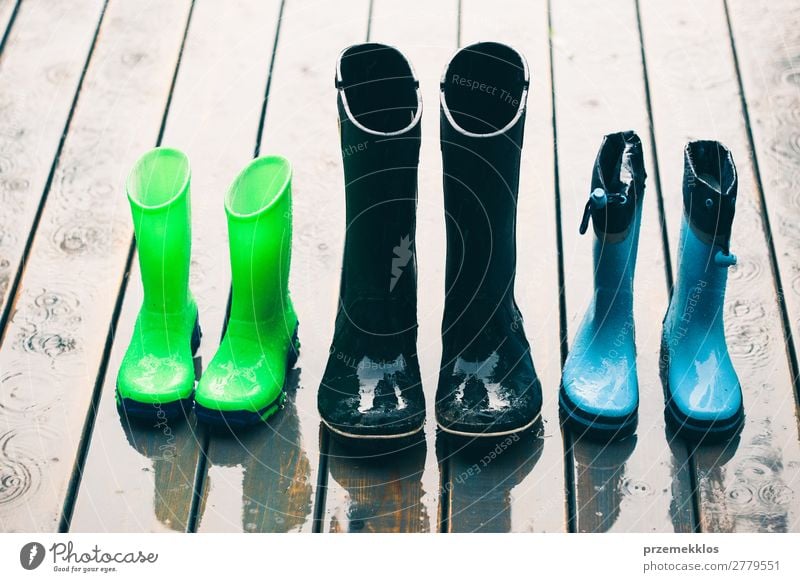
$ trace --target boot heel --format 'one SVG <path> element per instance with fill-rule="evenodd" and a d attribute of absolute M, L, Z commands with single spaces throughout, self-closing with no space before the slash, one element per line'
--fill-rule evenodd
<path fill-rule="evenodd" d="M 197 355 L 200 345 L 202 336 L 202 332 L 199 323 L 199 315 L 195 321 L 192 333 L 191 342 L 191 349 L 193 357 L 193 364 L 195 381 L 199 381 L 202 374 L 202 361 L 201 357 Z"/>
<path fill-rule="evenodd" d="M 290 346 L 287 353 L 287 370 L 293 369 L 296 364 L 299 357 L 300 345 L 298 334 L 298 330 L 299 324 L 295 327 Z"/>
<path fill-rule="evenodd" d="M 195 321 L 192 333 L 191 340 L 191 350 L 193 355 L 195 355 L 199 349 L 201 343 L 202 335 L 203 335 L 199 323 L 199 315 Z"/>

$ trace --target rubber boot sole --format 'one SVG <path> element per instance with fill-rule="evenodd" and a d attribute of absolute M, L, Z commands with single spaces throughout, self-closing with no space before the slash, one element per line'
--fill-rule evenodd
<path fill-rule="evenodd" d="M 160 403 L 142 402 L 129 398 L 122 398 L 119 393 L 118 387 L 115 387 L 115 400 L 120 414 L 139 419 L 160 419 L 165 418 L 170 419 L 187 415 L 191 409 L 192 405 L 194 389 L 187 398 Z M 191 352 L 194 359 L 200 346 L 202 335 L 198 317 L 195 322 L 191 338 Z M 195 383 L 199 378 L 199 369 L 195 364 Z"/>
<path fill-rule="evenodd" d="M 660 359 L 660 375 L 665 402 L 665 420 L 679 437 L 692 442 L 710 444 L 731 439 L 739 433 L 744 423 L 744 409 L 743 405 L 730 417 L 705 421 L 689 417 L 679 410 L 671 396 L 668 378 L 669 359 L 668 352 L 662 339 Z"/>
<path fill-rule="evenodd" d="M 322 418 L 323 425 L 328 429 L 335 438 L 346 440 L 350 440 L 367 441 L 372 440 L 376 441 L 387 440 L 411 438 L 420 433 L 424 427 L 424 417 L 422 423 L 417 427 L 403 433 L 375 434 L 367 434 L 353 433 L 334 427 Z"/>
<path fill-rule="evenodd" d="M 528 430 L 541 420 L 541 413 L 539 412 L 531 421 L 521 426 L 501 431 L 486 431 L 482 432 L 478 431 L 462 431 L 445 426 L 437 421 L 437 426 L 442 432 L 456 437 L 467 438 L 495 438 L 507 436 Z"/>
<path fill-rule="evenodd" d="M 591 414 L 581 409 L 572 402 L 562 387 L 559 391 L 559 408 L 562 426 L 566 426 L 578 434 L 577 436 L 608 442 L 623 439 L 635 433 L 638 425 L 638 410 L 626 416 L 618 417 Z"/>
<path fill-rule="evenodd" d="M 285 387 L 281 387 L 281 391 L 274 401 L 257 411 L 241 410 L 221 410 L 209 408 L 195 402 L 195 413 L 199 421 L 214 427 L 237 429 L 248 427 L 267 420 L 281 409 L 286 399 Z M 296 326 L 286 356 L 287 362 L 286 367 L 287 371 L 292 369 L 298 360 L 299 354 L 298 327 Z"/>

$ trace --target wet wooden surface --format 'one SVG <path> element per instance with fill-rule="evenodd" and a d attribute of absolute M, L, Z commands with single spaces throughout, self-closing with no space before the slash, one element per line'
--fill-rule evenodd
<path fill-rule="evenodd" d="M 750 155 L 747 130 L 741 104 L 724 5 L 720 0 L 676 1 L 654 13 L 646 3 L 642 3 L 643 23 L 648 51 L 657 147 L 662 169 L 666 218 L 674 269 L 682 208 L 679 185 L 682 172 L 682 149 L 687 140 L 706 138 L 718 139 L 730 148 L 738 165 L 739 191 L 732 243 L 739 262 L 730 272 L 725 313 L 727 342 L 743 389 L 747 422 L 739 440 L 729 446 L 701 447 L 694 452 L 693 461 L 698 480 L 701 528 L 710 531 L 787 531 L 800 522 L 800 451 L 792 390 L 792 377 L 782 325 L 777 285 L 771 274 L 769 239 L 765 236 L 759 187 Z M 702 22 L 691 17 L 699 9 L 707 16 Z M 703 95 L 703 106 L 697 106 L 691 95 Z"/>
<path fill-rule="evenodd" d="M 0 43 L 3 43 L 6 37 L 6 32 L 10 29 L 10 25 L 15 18 L 18 10 L 19 4 L 19 0 L 0 0 Z M 0 49 L 2 49 L 3 44 L 0 44 Z"/>
<path fill-rule="evenodd" d="M 667 306 L 667 284 L 658 210 L 659 186 L 650 142 L 648 112 L 635 3 L 625 0 L 614 0 L 599 6 L 589 1 L 553 5 L 553 55 L 560 194 L 567 325 L 567 342 L 571 340 L 592 297 L 592 236 L 577 233 L 586 198 L 592 165 L 603 134 L 634 128 L 642 139 L 647 177 L 643 206 L 641 232 L 634 284 L 634 309 L 640 401 L 640 420 L 635 439 L 612 444 L 595 444 L 577 434 L 569 434 L 570 468 L 576 494 L 571 509 L 576 531 L 692 531 L 692 487 L 687 470 L 685 446 L 670 443 L 664 429 L 662 391 L 658 373 L 661 321 Z M 595 29 L 607 31 L 602 35 L 594 34 Z"/>
<path fill-rule="evenodd" d="M 0 160 L 2 204 L 0 208 L 0 324 L 6 324 L 28 244 L 33 236 L 37 214 L 51 184 L 54 161 L 63 146 L 61 138 L 71 120 L 77 94 L 95 38 L 99 19 L 105 6 L 102 0 L 53 3 L 43 1 L 32 1 L 20 6 L 12 28 L 6 31 L 0 20 L 5 39 L 0 64 L 0 127 Z M 11 21 L 10 2 L 4 2 L 2 13 L 3 20 Z"/>
<path fill-rule="evenodd" d="M 0 1 L 0 531 L 420 531 L 800 531 L 800 442 L 798 438 L 796 337 L 800 330 L 800 196 L 798 9 L 789 3 L 712 0 L 651 3 L 633 0 L 444 1 L 361 0 L 354 2 L 280 0 L 222 3 L 206 0 L 150 3 L 145 8 L 120 0 L 74 0 L 54 4 L 40 0 Z M 291 288 L 300 319 L 301 357 L 287 380 L 288 402 L 280 413 L 259 429 L 239 434 L 206 431 L 194 421 L 141 424 L 120 417 L 113 402 L 114 381 L 142 296 L 123 179 L 136 157 L 159 142 L 186 150 L 192 163 L 193 245 L 192 282 L 204 333 L 197 366 L 208 362 L 220 340 L 229 290 L 227 237 L 222 200 L 230 181 L 255 153 L 286 155 L 294 164 L 294 240 Z M 418 219 L 420 360 L 429 409 L 424 439 L 388 453 L 355 449 L 330 439 L 316 412 L 316 391 L 326 363 L 336 310 L 344 228 L 344 197 L 333 79 L 338 51 L 367 39 L 396 45 L 408 55 L 420 78 L 424 104 Z M 438 127 L 438 81 L 447 60 L 459 45 L 492 38 L 511 44 L 527 55 L 532 75 L 519 201 L 517 294 L 544 391 L 543 421 L 531 431 L 496 449 L 440 439 L 433 418 L 433 396 L 438 376 L 445 251 Z M 741 178 L 732 247 L 741 262 L 731 273 L 725 311 L 727 339 L 744 389 L 747 424 L 740 438 L 726 446 L 692 450 L 665 430 L 657 361 L 661 322 L 676 264 L 683 144 L 695 138 L 719 139 L 732 149 Z M 644 141 L 648 178 L 635 287 L 636 335 L 641 404 L 637 437 L 610 446 L 593 443 L 558 427 L 557 396 L 561 364 L 591 295 L 591 237 L 576 234 L 594 159 L 603 133 L 635 128 Z"/>
<path fill-rule="evenodd" d="M 111 41 L 98 44 L 91 60 L 55 170 L 14 301 L 14 310 L 4 330 L 4 341 L 0 350 L 0 369 L 11 376 L 3 383 L 4 408 L 0 411 L 4 435 L 4 462 L 25 464 L 27 480 L 18 483 L 15 501 L 23 510 L 0 509 L 3 530 L 48 530 L 58 528 L 65 502 L 69 499 L 80 454 L 97 378 L 104 366 L 106 339 L 112 324 L 129 250 L 132 231 L 122 187 L 125 174 L 142 150 L 152 146 L 157 138 L 183 36 L 183 30 L 191 3 L 187 1 L 142 7 L 121 1 L 107 6 L 99 36 Z M 58 77 L 58 65 L 50 72 Z"/>
<path fill-rule="evenodd" d="M 222 9 L 213 2 L 195 2 L 161 144 L 185 150 L 192 164 L 193 254 L 190 283 L 201 313 L 201 325 L 204 335 L 198 355 L 201 362 L 209 363 L 221 336 L 229 288 L 227 234 L 222 198 L 231 181 L 251 157 L 255 149 L 278 18 L 279 3 L 255 1 L 231 3 Z M 114 400 L 115 372 L 128 344 L 143 295 L 137 261 L 134 257 L 95 422 L 94 437 L 90 445 L 70 530 L 75 531 L 185 531 L 191 520 L 198 465 L 207 437 L 192 417 L 188 423 L 158 419 L 146 424 L 119 416 Z M 274 37 L 241 36 L 241 28 L 257 22 Z M 242 515 L 224 514 L 223 521 L 242 521 Z M 212 519 L 217 513 L 211 508 L 204 513 Z M 214 473 L 216 463 L 203 464 Z M 110 462 L 117 468 L 109 472 Z"/>

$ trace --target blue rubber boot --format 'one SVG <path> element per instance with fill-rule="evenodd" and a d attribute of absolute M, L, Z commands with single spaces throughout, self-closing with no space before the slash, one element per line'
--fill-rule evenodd
<path fill-rule="evenodd" d="M 734 216 L 738 182 L 735 166 L 730 152 L 721 143 L 710 141 L 696 141 L 686 145 L 683 190 L 684 210 L 680 237 L 678 275 L 664 323 L 662 336 L 661 371 L 666 403 L 666 418 L 681 435 L 694 439 L 728 438 L 740 430 L 744 416 L 741 387 L 729 355 L 724 333 L 723 310 L 728 268 L 737 262 L 729 248 L 731 228 Z"/>
<path fill-rule="evenodd" d="M 638 388 L 633 311 L 633 283 L 646 175 L 640 138 L 632 130 L 605 136 L 595 163 L 592 180 L 592 192 L 587 203 L 580 229 L 581 234 L 585 234 L 590 218 L 594 229 L 594 296 L 579 328 L 564 366 L 559 400 L 563 419 L 578 431 L 608 438 L 620 438 L 630 434 L 637 428 Z"/>

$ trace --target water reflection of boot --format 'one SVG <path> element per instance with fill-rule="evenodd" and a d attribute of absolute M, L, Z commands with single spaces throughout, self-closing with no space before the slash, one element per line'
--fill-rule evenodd
<path fill-rule="evenodd" d="M 286 398 L 283 410 L 268 421 L 246 429 L 233 432 L 220 428 L 212 430 L 206 478 L 206 490 L 212 494 L 201 504 L 198 520 L 198 531 L 221 531 L 238 530 L 239 526 L 234 520 L 241 520 L 241 532 L 286 532 L 308 530 L 312 519 L 312 491 L 310 463 L 303 446 L 296 406 L 296 394 L 300 371 L 295 369 L 289 372 L 285 386 Z M 225 500 L 241 500 L 241 506 L 234 509 L 227 505 L 218 508 L 207 504 L 214 499 L 214 490 L 218 487 L 231 489 L 230 494 L 225 496 Z"/>
<path fill-rule="evenodd" d="M 502 437 L 475 439 L 454 438 L 441 431 L 437 436 L 437 455 L 441 466 L 448 464 L 449 481 L 443 484 L 443 511 L 446 530 L 453 532 L 501 532 L 521 531 L 526 528 L 520 524 L 528 518 L 524 515 L 517 516 L 514 512 L 525 513 L 526 504 L 515 500 L 513 491 L 531 472 L 539 460 L 543 451 L 542 424 L 538 421 L 531 429 Z"/>
<path fill-rule="evenodd" d="M 149 470 L 153 473 L 153 511 L 157 520 L 169 529 L 180 532 L 185 531 L 188 523 L 192 499 L 201 436 L 198 432 L 193 415 L 187 421 L 182 418 L 170 419 L 163 415 L 151 420 L 140 419 L 121 414 L 120 419 L 122 429 L 130 446 L 151 461 L 152 466 Z M 147 519 L 142 517 L 146 524 Z"/>
<path fill-rule="evenodd" d="M 626 474 L 626 463 L 636 446 L 636 436 L 617 441 L 612 447 L 604 443 L 584 440 L 573 448 L 575 467 L 575 480 L 579 489 L 576 495 L 576 509 L 577 521 L 580 532 L 607 532 L 611 529 L 619 516 L 621 503 L 624 499 L 623 480 Z M 604 508 L 601 512 L 596 508 Z"/>
<path fill-rule="evenodd" d="M 347 492 L 347 498 L 341 507 L 329 506 L 327 510 L 330 531 L 337 532 L 425 532 L 434 527 L 423 500 L 424 495 L 434 492 L 425 490 L 422 480 L 427 452 L 425 436 L 421 433 L 414 437 L 381 446 L 365 446 L 339 439 L 332 439 L 328 456 L 329 478 L 333 480 Z"/>

